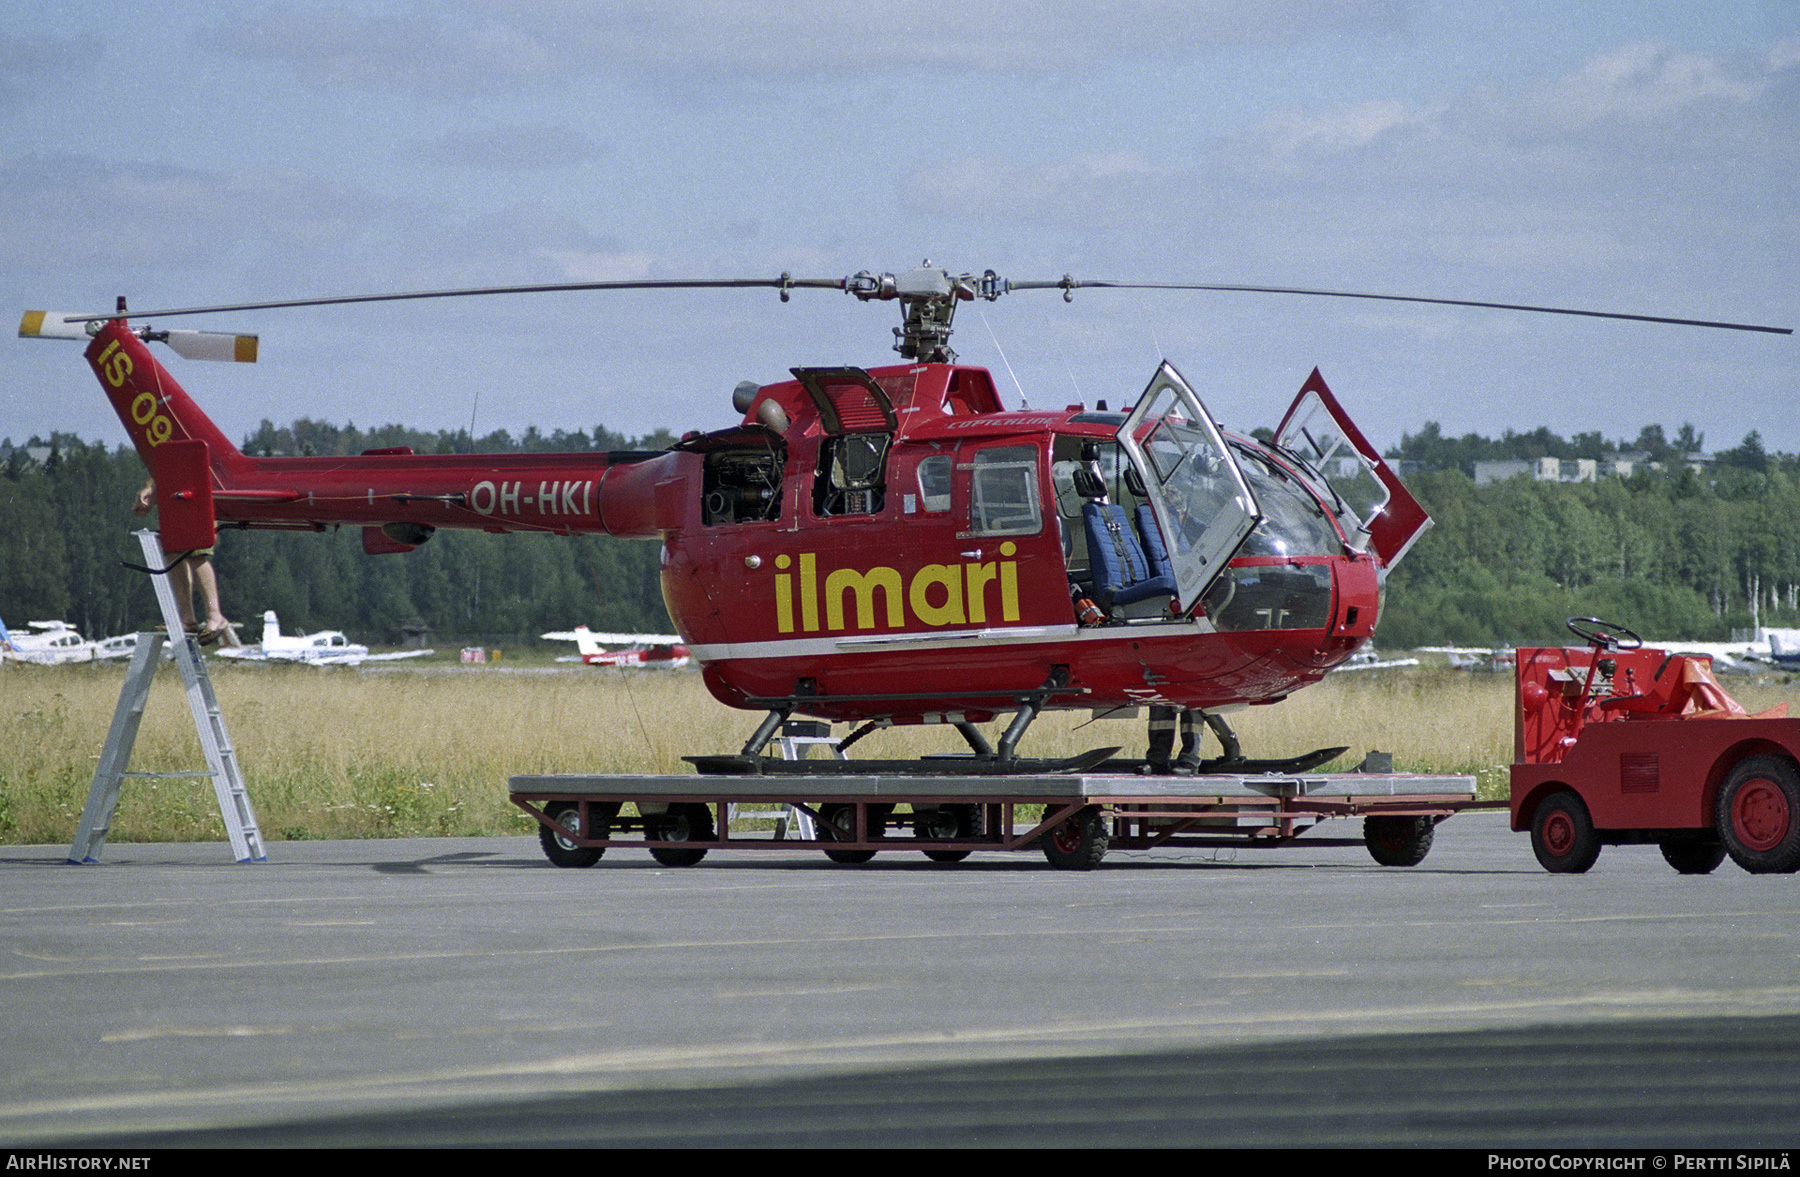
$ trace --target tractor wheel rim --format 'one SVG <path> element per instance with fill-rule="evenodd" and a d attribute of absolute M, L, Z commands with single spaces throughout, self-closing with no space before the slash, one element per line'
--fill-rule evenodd
<path fill-rule="evenodd" d="M 1785 794 L 1771 782 L 1763 779 L 1756 779 L 1745 783 L 1735 794 L 1732 801 L 1732 818 L 1734 831 L 1742 843 L 1751 850 L 1762 852 L 1773 849 L 1785 839 L 1789 830 L 1791 816 Z"/>
<path fill-rule="evenodd" d="M 1565 813 L 1557 812 L 1548 817 L 1544 826 L 1544 841 L 1546 846 L 1554 855 L 1561 856 L 1567 854 L 1574 844 L 1574 829 L 1572 820 Z"/>

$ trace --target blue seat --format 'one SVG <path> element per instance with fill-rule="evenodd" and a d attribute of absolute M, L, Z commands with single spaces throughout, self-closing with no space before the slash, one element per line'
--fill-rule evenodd
<path fill-rule="evenodd" d="M 1123 507 L 1090 497 L 1083 503 L 1083 523 L 1094 581 L 1094 599 L 1101 607 L 1109 610 L 1160 596 L 1176 596 L 1177 587 L 1153 519 L 1148 534 L 1154 534 L 1154 548 L 1160 563 L 1160 570 L 1153 564 Z"/>

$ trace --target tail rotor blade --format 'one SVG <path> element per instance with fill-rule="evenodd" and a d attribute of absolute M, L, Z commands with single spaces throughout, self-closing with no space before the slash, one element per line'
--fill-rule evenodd
<path fill-rule="evenodd" d="M 22 338 L 37 338 L 75 340 L 85 342 L 90 338 L 86 321 L 80 318 L 70 321 L 71 316 L 65 312 L 28 311 L 23 314 L 18 334 Z"/>
<path fill-rule="evenodd" d="M 257 362 L 259 336 L 204 331 L 170 330 L 165 333 L 158 333 L 170 347 L 185 359 L 248 363 Z"/>

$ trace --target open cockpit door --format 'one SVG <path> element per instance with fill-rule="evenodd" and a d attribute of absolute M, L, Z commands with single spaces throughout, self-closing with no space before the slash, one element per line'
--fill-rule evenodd
<path fill-rule="evenodd" d="M 1337 514 L 1352 549 L 1372 552 L 1384 567 L 1393 567 L 1432 523 L 1428 515 L 1342 409 L 1315 368 L 1279 426 L 1275 445 L 1299 461 Z"/>
<path fill-rule="evenodd" d="M 1162 534 L 1175 578 L 1180 612 L 1188 613 L 1262 518 L 1255 498 L 1210 413 L 1172 365 L 1164 362 L 1116 435 L 1120 446 L 1143 477 L 1145 494 Z"/>

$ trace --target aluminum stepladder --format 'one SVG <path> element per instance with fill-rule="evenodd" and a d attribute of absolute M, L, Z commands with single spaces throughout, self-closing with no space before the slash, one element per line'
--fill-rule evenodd
<path fill-rule="evenodd" d="M 71 863 L 97 863 L 126 778 L 179 778 L 210 777 L 235 859 L 241 863 L 266 863 L 267 855 L 234 748 L 195 639 L 183 628 L 173 589 L 165 572 L 151 576 L 168 633 L 140 633 L 69 857 Z M 208 766 L 206 771 L 174 773 L 133 773 L 126 770 L 159 663 L 165 640 L 170 641 Z M 147 568 L 162 568 L 166 559 L 156 533 L 140 529 L 138 535 Z"/>
<path fill-rule="evenodd" d="M 783 723 L 771 743 L 779 750 L 784 760 L 806 760 L 813 747 L 825 747 L 838 761 L 847 759 L 831 735 L 831 724 L 821 722 L 789 720 Z M 811 840 L 817 837 L 814 821 L 806 812 L 790 805 L 783 807 L 775 820 L 774 839 L 783 840 L 791 834 L 800 839 Z"/>

